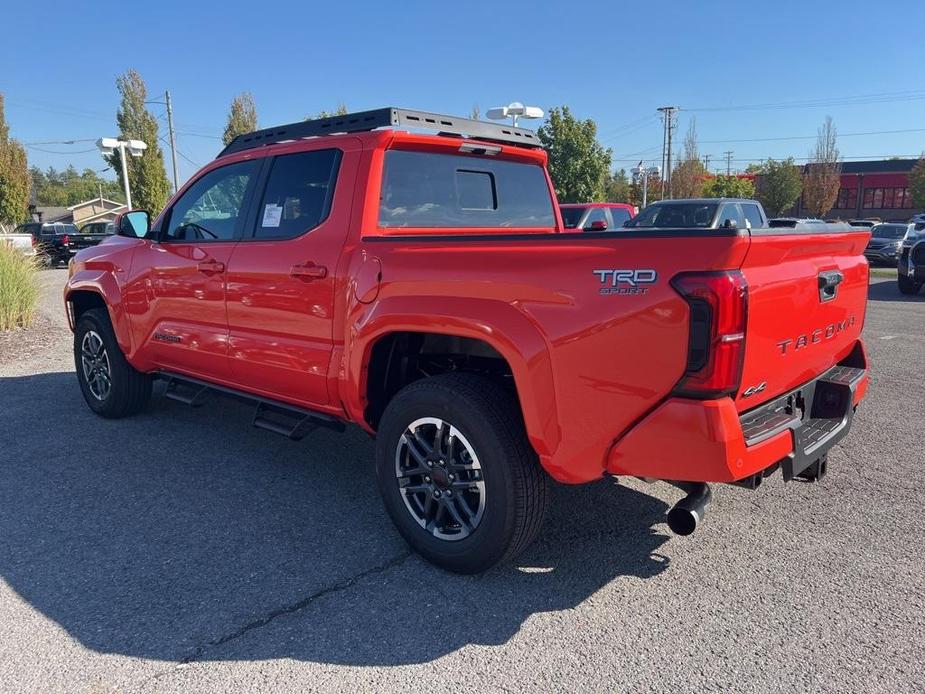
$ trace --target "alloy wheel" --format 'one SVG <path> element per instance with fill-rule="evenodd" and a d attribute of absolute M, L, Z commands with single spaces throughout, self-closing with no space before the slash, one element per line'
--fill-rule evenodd
<path fill-rule="evenodd" d="M 480 462 L 472 446 L 462 433 L 451 424 L 439 418 L 427 417 L 413 421 L 399 439 L 395 455 L 395 473 L 401 496 L 408 511 L 418 524 L 437 538 L 452 541 L 464 539 L 473 533 L 481 521 L 485 507 L 485 485 Z"/>
<path fill-rule="evenodd" d="M 99 334 L 92 330 L 87 330 L 81 342 L 81 361 L 84 378 L 90 392 L 96 400 L 104 401 L 109 395 L 111 388 L 111 367 L 107 351 Z"/>

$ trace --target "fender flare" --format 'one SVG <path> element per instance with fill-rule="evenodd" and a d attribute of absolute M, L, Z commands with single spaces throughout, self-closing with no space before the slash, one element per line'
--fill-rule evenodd
<path fill-rule="evenodd" d="M 91 292 L 100 296 L 107 308 L 117 341 L 120 348 L 125 355 L 130 355 L 132 351 L 132 337 L 129 319 L 124 307 L 121 291 L 115 279 L 111 273 L 104 271 L 84 270 L 76 273 L 71 277 L 65 287 L 64 298 L 66 306 L 70 303 L 72 295 L 76 292 Z M 68 315 L 72 331 L 76 326 L 76 316 L 69 310 Z"/>
<path fill-rule="evenodd" d="M 384 298 L 370 305 L 354 304 L 352 319 L 347 322 L 349 333 L 346 337 L 347 348 L 344 358 L 345 378 L 340 380 L 342 400 L 351 418 L 372 433 L 371 427 L 365 422 L 366 392 L 366 377 L 373 346 L 382 337 L 394 332 L 414 332 L 444 334 L 477 339 L 487 343 L 506 359 L 512 371 L 529 441 L 542 460 L 552 455 L 560 440 L 552 365 L 548 346 L 542 334 L 526 315 L 508 303 L 487 299 L 438 296 L 396 296 Z"/>

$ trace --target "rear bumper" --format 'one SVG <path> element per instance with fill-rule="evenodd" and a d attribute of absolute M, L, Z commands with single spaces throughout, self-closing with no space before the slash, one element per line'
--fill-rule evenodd
<path fill-rule="evenodd" d="M 750 411 L 739 414 L 731 397 L 705 401 L 676 398 L 667 400 L 626 434 L 609 452 L 607 473 L 656 479 L 698 482 L 741 482 L 782 468 L 785 479 L 792 479 L 825 456 L 826 452 L 849 432 L 855 407 L 866 394 L 868 375 L 861 341 L 847 362 L 834 367 L 815 379 Z"/>

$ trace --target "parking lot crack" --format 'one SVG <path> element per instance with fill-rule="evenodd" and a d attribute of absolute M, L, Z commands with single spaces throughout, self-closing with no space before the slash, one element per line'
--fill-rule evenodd
<path fill-rule="evenodd" d="M 411 556 L 411 551 L 406 551 L 387 561 L 369 568 L 340 581 L 320 589 L 311 594 L 292 603 L 275 609 L 245 624 L 230 632 L 197 647 L 194 653 L 178 662 L 173 668 L 156 673 L 147 680 L 158 679 L 201 660 L 208 650 L 221 646 L 240 638 L 251 632 L 262 628 L 279 618 L 299 612 L 323 597 L 349 589 L 367 577 L 383 573 L 401 564 Z"/>

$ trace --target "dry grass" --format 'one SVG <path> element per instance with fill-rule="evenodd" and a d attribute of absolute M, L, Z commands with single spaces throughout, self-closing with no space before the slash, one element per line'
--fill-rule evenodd
<path fill-rule="evenodd" d="M 37 274 L 38 269 L 35 259 L 24 255 L 6 244 L 0 243 L 0 332 L 19 327 L 28 327 L 34 320 L 39 293 Z"/>

